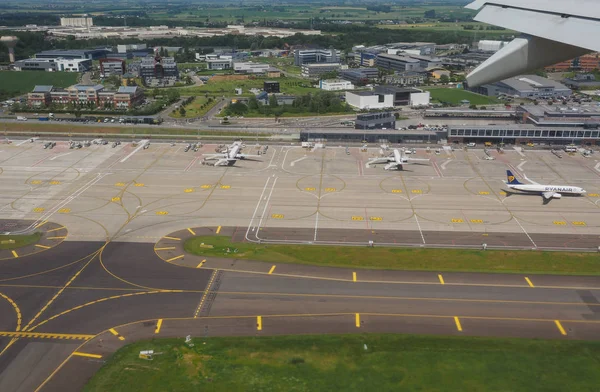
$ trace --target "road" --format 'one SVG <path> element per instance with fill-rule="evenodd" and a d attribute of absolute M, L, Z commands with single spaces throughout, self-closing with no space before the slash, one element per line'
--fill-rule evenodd
<path fill-rule="evenodd" d="M 145 338 L 194 336 L 199 337 L 238 335 L 254 336 L 303 333 L 381 332 L 564 339 L 596 339 L 600 330 L 600 277 L 500 274 L 417 272 L 330 268 L 191 256 L 182 253 L 183 234 L 231 235 L 248 230 L 240 227 L 195 227 L 167 234 L 157 243 L 71 241 L 55 244 L 35 254 L 3 260 L 0 272 L 0 391 L 52 391 L 79 390 L 109 355 L 124 344 Z M 49 235 L 57 227 L 51 221 L 38 228 Z"/>

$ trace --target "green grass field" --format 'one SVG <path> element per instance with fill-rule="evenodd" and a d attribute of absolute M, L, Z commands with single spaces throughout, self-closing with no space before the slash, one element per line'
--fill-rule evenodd
<path fill-rule="evenodd" d="M 15 249 L 34 244 L 38 242 L 42 235 L 41 233 L 37 232 L 29 235 L 0 235 L 0 249 L 6 250 L 9 249 Z"/>
<path fill-rule="evenodd" d="M 31 92 L 35 85 L 52 85 L 56 87 L 67 87 L 76 83 L 77 81 L 78 73 L 66 72 L 25 71 L 18 72 L 12 71 L 0 71 L 0 90 L 21 94 Z"/>
<path fill-rule="evenodd" d="M 445 249 L 427 249 L 372 247 L 297 245 L 258 245 L 251 243 L 232 243 L 230 237 L 220 236 L 202 236 L 189 238 L 184 244 L 184 249 L 190 253 L 202 256 L 231 257 L 275 263 L 294 263 L 327 266 L 361 268 L 443 271 L 469 271 L 492 272 L 573 274 L 600 275 L 600 259 L 596 253 L 572 253 L 560 252 L 473 250 Z M 200 247 L 201 243 L 213 245 L 213 248 Z"/>
<path fill-rule="evenodd" d="M 244 391 L 320 392 L 409 391 L 447 391 L 492 392 L 525 391 L 530 392 L 597 391 L 600 380 L 600 342 L 416 336 L 408 335 L 370 335 L 355 335 L 254 337 L 194 339 L 194 347 L 188 348 L 182 339 L 164 339 L 133 343 L 117 351 L 84 388 L 85 392 L 174 391 L 202 391 L 221 392 Z M 153 350 L 156 354 L 152 361 L 138 359 L 140 350 Z"/>
<path fill-rule="evenodd" d="M 227 80 L 215 81 L 211 79 L 204 85 L 195 87 L 183 88 L 179 90 L 181 94 L 186 96 L 195 95 L 203 95 L 207 93 L 219 96 L 235 96 L 235 88 L 239 87 L 243 89 L 243 96 L 249 96 L 253 94 L 248 90 L 253 88 L 262 89 L 264 85 L 264 81 L 272 79 L 266 78 L 254 78 L 256 79 L 236 80 Z M 311 86 L 309 82 L 294 78 L 279 78 L 281 92 L 286 94 L 297 95 L 318 91 L 319 90 Z"/>
<path fill-rule="evenodd" d="M 204 96 L 198 96 L 189 104 L 184 107 L 186 111 L 185 116 L 181 116 L 179 110 L 175 110 L 168 115 L 173 118 L 195 118 L 204 116 L 207 112 L 215 106 L 219 101 L 213 98 L 213 100 L 209 103 L 207 98 Z"/>
<path fill-rule="evenodd" d="M 431 87 L 426 87 L 423 89 L 430 91 L 432 100 L 434 100 L 451 105 L 461 105 L 461 101 L 466 99 L 473 105 L 488 105 L 501 103 L 496 98 L 485 96 L 461 89 L 457 88 Z"/>

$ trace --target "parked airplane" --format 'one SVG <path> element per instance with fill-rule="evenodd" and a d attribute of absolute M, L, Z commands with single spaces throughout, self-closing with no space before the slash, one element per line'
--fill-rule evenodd
<path fill-rule="evenodd" d="M 216 160 L 213 166 L 230 166 L 234 164 L 237 160 L 244 159 L 251 157 L 260 157 L 260 155 L 253 155 L 240 153 L 244 145 L 238 141 L 229 146 L 222 152 L 218 154 L 205 154 L 204 162 L 212 160 Z"/>
<path fill-rule="evenodd" d="M 390 170 L 392 169 L 403 170 L 403 165 L 408 164 L 415 163 L 415 161 L 429 161 L 429 159 L 425 159 L 411 158 L 405 156 L 404 150 L 394 149 L 392 155 L 386 157 L 374 158 L 368 160 L 365 167 L 369 168 L 371 164 L 381 164 L 386 163 L 383 170 Z"/>
<path fill-rule="evenodd" d="M 526 178 L 531 184 L 524 184 L 518 181 L 514 175 L 510 170 L 507 170 L 507 179 L 506 184 L 510 189 L 528 193 L 536 193 L 541 194 L 545 203 L 549 202 L 552 198 L 560 199 L 563 194 L 568 195 L 583 195 L 587 191 L 580 187 L 565 185 L 543 185 Z"/>

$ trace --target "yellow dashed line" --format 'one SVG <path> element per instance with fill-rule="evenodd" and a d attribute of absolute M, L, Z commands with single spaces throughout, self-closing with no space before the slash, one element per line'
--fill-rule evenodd
<path fill-rule="evenodd" d="M 77 334 L 70 334 L 50 333 L 24 332 L 0 331 L 0 336 L 6 337 L 21 338 L 34 338 L 55 339 L 78 340 L 88 340 L 92 339 L 95 335 Z"/>
<path fill-rule="evenodd" d="M 50 249 L 51 247 L 43 245 L 37 244 L 35 244 L 35 247 L 37 247 L 45 249 Z"/>
<path fill-rule="evenodd" d="M 444 285 L 445 283 L 445 282 L 442 275 L 440 274 L 438 274 L 438 278 L 441 284 Z"/>
<path fill-rule="evenodd" d="M 457 330 L 460 332 L 462 332 L 463 329 L 462 328 L 459 318 L 455 316 L 454 319 L 456 326 Z"/>
<path fill-rule="evenodd" d="M 155 334 L 158 334 L 160 331 L 162 325 L 163 319 L 159 319 L 157 322 L 156 328 L 155 330 Z"/>
<path fill-rule="evenodd" d="M 102 358 L 102 355 L 85 353 L 79 352 L 73 352 L 72 355 L 75 356 L 86 357 L 91 358 L 98 359 Z"/>
<path fill-rule="evenodd" d="M 272 274 L 274 271 L 276 267 L 274 264 L 269 271 L 268 274 Z"/>
<path fill-rule="evenodd" d="M 191 228 L 187 228 L 187 229 L 192 235 L 196 235 L 196 234 Z"/>
<path fill-rule="evenodd" d="M 108 330 L 110 331 L 110 332 L 120 340 L 125 340 L 125 338 L 118 333 L 115 329 L 112 328 Z"/>
<path fill-rule="evenodd" d="M 64 229 L 66 229 L 66 227 L 62 226 L 54 229 L 52 229 L 47 231 L 48 233 Z"/>
<path fill-rule="evenodd" d="M 257 316 L 257 330 L 260 331 L 262 330 L 262 318 L 261 316 Z"/>
<path fill-rule="evenodd" d="M 166 236 L 162 238 L 173 240 L 180 241 L 181 239 L 179 238 Z"/>
<path fill-rule="evenodd" d="M 46 239 L 64 239 L 68 237 L 65 236 L 61 236 L 57 237 L 49 237 Z"/>
<path fill-rule="evenodd" d="M 166 260 L 168 262 L 174 261 L 175 260 L 180 259 L 184 257 L 184 255 L 180 255 Z"/>
<path fill-rule="evenodd" d="M 47 222 L 46 220 L 42 222 L 36 226 L 34 227 L 37 228 L 38 228 L 42 226 L 48 222 L 48 220 Z"/>
<path fill-rule="evenodd" d="M 221 226 L 218 226 L 217 231 L 216 229 L 216 234 L 219 234 L 221 230 Z"/>
<path fill-rule="evenodd" d="M 203 260 L 198 264 L 196 268 L 201 268 L 206 261 L 206 259 Z"/>
<path fill-rule="evenodd" d="M 355 324 L 357 328 L 360 328 L 360 315 L 361 314 L 357 313 L 355 315 Z"/>
<path fill-rule="evenodd" d="M 16 251 L 14 250 L 12 250 L 12 255 L 16 258 L 18 258 L 19 257 Z"/>
<path fill-rule="evenodd" d="M 212 274 L 208 284 L 203 294 L 199 304 L 195 311 L 194 315 L 194 319 L 196 319 L 201 310 L 202 307 L 204 302 L 205 301 L 211 286 L 215 278 L 218 271 L 218 270 L 215 269 Z"/>
<path fill-rule="evenodd" d="M 531 281 L 528 277 L 525 277 L 526 282 L 527 282 L 530 287 L 535 287 Z"/>
<path fill-rule="evenodd" d="M 567 335 L 566 331 L 564 329 L 559 320 L 554 320 L 555 324 L 559 330 L 562 336 L 563 335 Z"/>
<path fill-rule="evenodd" d="M 353 274 L 353 282 L 356 282 L 357 280 L 357 276 L 356 272 L 351 273 Z"/>

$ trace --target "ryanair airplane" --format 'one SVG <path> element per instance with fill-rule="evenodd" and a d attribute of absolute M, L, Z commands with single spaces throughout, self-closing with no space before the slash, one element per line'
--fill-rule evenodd
<path fill-rule="evenodd" d="M 536 193 L 541 194 L 546 204 L 553 198 L 560 199 L 563 194 L 568 195 L 577 195 L 577 196 L 585 194 L 586 192 L 583 188 L 579 187 L 564 185 L 543 185 L 529 180 L 530 184 L 524 184 L 518 181 L 514 175 L 510 170 L 507 170 L 507 179 L 506 184 L 510 189 L 528 193 Z"/>

